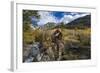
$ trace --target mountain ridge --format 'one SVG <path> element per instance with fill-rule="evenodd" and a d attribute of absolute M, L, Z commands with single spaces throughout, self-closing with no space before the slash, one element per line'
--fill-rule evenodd
<path fill-rule="evenodd" d="M 72 27 L 72 29 L 77 27 L 78 28 L 87 28 L 91 27 L 91 15 L 86 15 L 86 16 L 78 18 L 66 24 L 61 23 L 61 25 L 58 25 L 54 28 L 60 27 L 67 28 L 71 29 Z"/>

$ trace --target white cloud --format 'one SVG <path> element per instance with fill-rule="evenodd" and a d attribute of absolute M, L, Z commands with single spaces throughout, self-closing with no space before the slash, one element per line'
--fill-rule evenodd
<path fill-rule="evenodd" d="M 76 12 L 71 12 L 73 13 L 67 14 L 65 13 L 63 17 L 62 18 L 58 20 L 51 12 L 47 11 L 38 11 L 39 16 L 40 14 L 40 20 L 36 23 L 39 25 L 43 25 L 49 22 L 60 23 L 60 22 L 64 22 L 65 24 L 69 23 L 69 22 L 74 20 L 80 17 L 82 17 L 90 14 L 88 13 L 82 13 L 80 14 Z"/>
<path fill-rule="evenodd" d="M 71 15 L 65 15 L 61 18 L 60 22 L 68 23 L 69 22 L 73 19 L 73 16 Z"/>
<path fill-rule="evenodd" d="M 49 22 L 52 22 L 57 23 L 58 21 L 55 16 L 54 16 L 50 13 L 52 12 L 40 11 L 37 13 L 40 15 L 40 19 L 38 23 L 38 25 L 43 25 Z"/>
<path fill-rule="evenodd" d="M 86 13 L 80 14 L 76 13 L 72 13 L 69 15 L 65 15 L 61 18 L 60 22 L 64 22 L 65 24 L 69 23 L 69 22 L 81 17 L 88 15 L 90 14 Z"/>

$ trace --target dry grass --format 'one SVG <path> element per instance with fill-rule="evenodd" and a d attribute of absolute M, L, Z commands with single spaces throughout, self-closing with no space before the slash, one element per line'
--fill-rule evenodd
<path fill-rule="evenodd" d="M 63 58 L 67 60 L 75 59 L 73 60 L 78 59 L 79 59 L 81 55 L 81 54 L 78 53 L 81 53 L 81 50 L 75 54 L 73 53 L 73 49 L 69 51 L 70 48 L 72 48 L 72 46 L 81 47 L 82 46 L 86 46 L 90 47 L 91 43 L 90 45 L 90 41 L 91 37 L 90 38 L 91 33 L 91 29 L 89 28 L 85 28 L 87 29 L 62 29 L 61 31 L 63 35 L 63 41 L 65 45 L 65 55 L 61 58 Z M 50 30 L 52 29 L 47 30 L 37 29 L 31 32 L 24 32 L 23 37 L 24 35 L 24 42 L 30 44 L 37 42 L 43 41 L 41 42 L 43 43 L 45 48 L 49 48 L 52 44 L 51 36 L 55 30 L 55 29 Z M 88 54 L 89 57 L 90 55 L 90 51 L 86 51 L 91 49 L 89 48 L 90 49 L 86 48 L 85 53 L 82 53 L 83 56 L 84 55 Z M 83 49 L 82 52 L 84 51 Z"/>

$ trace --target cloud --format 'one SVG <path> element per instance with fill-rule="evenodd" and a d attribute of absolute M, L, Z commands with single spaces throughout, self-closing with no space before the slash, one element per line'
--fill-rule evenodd
<path fill-rule="evenodd" d="M 73 19 L 73 16 L 69 15 L 64 15 L 60 20 L 60 22 L 68 23 L 69 22 Z"/>
<path fill-rule="evenodd" d="M 38 14 L 40 15 L 40 19 L 38 23 L 38 25 L 43 25 L 49 22 L 52 22 L 57 23 L 58 21 L 56 17 L 54 16 L 53 15 L 51 12 L 45 11 L 39 11 Z"/>
<path fill-rule="evenodd" d="M 74 12 L 73 12 L 69 14 L 63 14 L 65 15 L 61 18 L 60 22 L 64 22 L 66 24 L 78 18 L 83 17 L 87 15 L 89 15 L 89 13 L 81 13 L 81 14 Z"/>
<path fill-rule="evenodd" d="M 59 23 L 64 22 L 66 24 L 76 19 L 84 16 L 89 15 L 89 13 L 85 13 L 71 12 L 64 12 L 62 17 L 59 19 L 56 18 L 58 17 L 53 14 L 54 13 L 56 12 L 43 11 L 38 11 L 38 13 L 40 16 L 40 18 L 38 22 L 36 23 L 39 25 L 43 25 L 49 22 Z"/>

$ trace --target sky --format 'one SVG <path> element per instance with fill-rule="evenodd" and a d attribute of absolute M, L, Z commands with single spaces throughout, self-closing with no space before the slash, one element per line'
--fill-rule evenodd
<path fill-rule="evenodd" d="M 90 15 L 90 13 L 84 13 L 80 12 L 82 13 L 78 12 L 64 12 L 50 11 L 38 11 L 38 15 L 40 15 L 40 19 L 37 20 L 36 18 L 32 17 L 32 20 L 34 24 L 35 22 L 39 25 L 43 25 L 49 22 L 52 22 L 57 24 L 58 23 L 64 22 L 62 23 L 66 24 L 78 18 L 88 15 Z"/>

